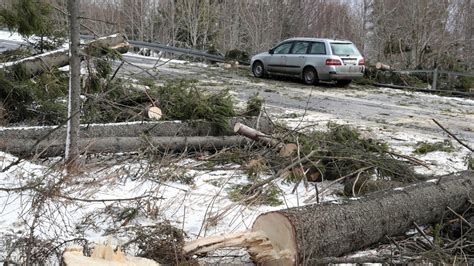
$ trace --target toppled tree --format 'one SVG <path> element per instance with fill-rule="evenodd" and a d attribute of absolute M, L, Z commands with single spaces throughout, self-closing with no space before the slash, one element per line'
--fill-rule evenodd
<path fill-rule="evenodd" d="M 193 241 L 184 246 L 183 250 L 186 255 L 207 252 L 224 247 L 246 247 L 257 263 L 267 265 L 302 265 L 318 263 L 320 259 L 327 257 L 340 256 L 349 252 L 361 249 L 383 240 L 388 236 L 401 234 L 417 224 L 426 224 L 439 221 L 447 208 L 454 211 L 461 211 L 469 204 L 474 192 L 474 172 L 468 171 L 440 177 L 435 179 L 396 189 L 386 190 L 371 194 L 361 199 L 332 203 L 316 204 L 270 212 L 260 215 L 253 224 L 251 232 L 236 233 L 227 236 L 206 238 Z"/>
<path fill-rule="evenodd" d="M 4 63 L 0 65 L 0 69 L 8 72 L 14 75 L 24 78 L 33 77 L 47 71 L 51 71 L 51 69 L 63 67 L 69 64 L 69 58 L 68 53 L 69 49 L 66 48 L 60 49 L 47 53 L 21 59 L 17 61 Z M 83 51 L 86 55 L 93 56 L 97 55 L 97 53 L 104 50 L 113 49 L 123 53 L 128 50 L 129 45 L 124 35 L 116 34 L 94 40 L 87 44 Z"/>

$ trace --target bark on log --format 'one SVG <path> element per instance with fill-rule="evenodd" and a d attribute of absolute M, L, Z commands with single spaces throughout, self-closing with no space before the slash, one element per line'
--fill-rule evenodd
<path fill-rule="evenodd" d="M 268 237 L 276 252 L 289 251 L 294 259 L 288 260 L 267 261 L 263 264 L 273 265 L 278 262 L 284 265 L 309 264 L 323 257 L 340 256 L 346 253 L 362 249 L 383 240 L 386 235 L 398 235 L 403 233 L 413 226 L 414 222 L 418 224 L 426 224 L 439 221 L 448 206 L 456 211 L 462 211 L 474 195 L 474 171 L 466 171 L 457 174 L 447 175 L 440 178 L 440 182 L 436 179 L 422 182 L 402 188 L 383 191 L 371 194 L 365 198 L 357 200 L 349 200 L 342 203 L 330 203 L 306 206 L 271 212 L 260 215 L 253 224 L 252 231 L 263 231 Z"/>
<path fill-rule="evenodd" d="M 282 157 L 289 157 L 297 151 L 298 147 L 295 143 L 290 143 L 286 144 L 253 128 L 252 128 L 241 123 L 236 123 L 234 126 L 234 132 L 240 135 L 244 136 L 257 142 L 265 146 L 271 147 L 278 151 L 279 155 Z"/>
<path fill-rule="evenodd" d="M 273 147 L 277 147 L 284 144 L 281 143 L 277 140 L 273 139 L 265 134 L 255 129 L 245 125 L 245 124 L 239 122 L 234 124 L 234 132 L 241 135 L 253 140 L 259 142 L 264 145 L 267 145 Z"/>
<path fill-rule="evenodd" d="M 181 150 L 186 147 L 194 149 L 208 149 L 221 148 L 225 146 L 237 145 L 241 142 L 241 138 L 235 137 L 231 130 L 221 132 L 210 123 L 205 121 L 161 121 L 157 122 L 147 122 L 127 123 L 82 125 L 80 131 L 80 147 L 81 151 L 87 150 L 88 153 L 131 152 L 146 148 L 145 139 L 149 139 L 161 149 Z M 0 128 L 0 150 L 11 153 L 15 155 L 30 156 L 41 153 L 41 157 L 62 155 L 64 150 L 61 146 L 64 142 L 66 134 L 66 128 L 62 127 L 50 133 L 56 127 L 46 127 L 12 128 Z M 229 126 L 239 121 L 259 127 L 265 132 L 271 132 L 271 124 L 268 118 L 254 118 L 233 118 L 229 120 Z M 218 135 L 227 137 L 203 138 L 199 139 L 198 136 L 214 136 Z M 41 140 L 36 147 L 34 145 Z"/>
<path fill-rule="evenodd" d="M 155 149 L 163 152 L 196 151 L 213 151 L 226 147 L 239 145 L 244 143 L 243 138 L 238 136 L 195 136 L 191 137 L 173 136 L 166 136 L 162 137 L 112 137 L 90 138 L 81 138 L 78 142 L 80 154 L 114 153 L 125 152 L 136 152 L 143 151 L 147 149 Z M 0 142 L 0 149 L 11 154 L 25 156 L 49 157 L 64 156 L 65 140 L 47 141 L 41 141 L 38 143 L 35 141 L 22 139 L 24 140 L 18 140 L 8 141 L 8 148 L 3 148 Z"/>
<path fill-rule="evenodd" d="M 67 48 L 57 50 L 22 59 L 17 61 L 5 63 L 0 65 L 0 70 L 13 71 L 17 68 L 20 67 L 29 75 L 33 76 L 55 67 L 62 67 L 69 64 L 69 49 Z M 116 50 L 122 53 L 128 52 L 129 45 L 125 37 L 119 34 L 115 34 L 97 39 L 87 43 L 83 51 L 86 54 L 90 54 L 96 47 L 108 47 Z"/>
<path fill-rule="evenodd" d="M 270 120 L 265 117 L 258 119 L 255 117 L 236 117 L 228 119 L 229 130 L 221 131 L 210 123 L 204 120 L 184 121 L 166 121 L 148 122 L 144 121 L 138 122 L 100 124 L 82 124 L 80 130 L 80 138 L 87 138 L 114 137 L 137 137 L 142 135 L 157 136 L 205 136 L 220 135 L 229 136 L 234 135 L 231 126 L 239 122 L 248 124 L 254 127 L 258 127 L 262 132 L 270 133 L 272 128 Z M 35 140 L 41 139 L 57 126 L 43 126 L 41 127 L 0 127 L 0 140 L 20 139 Z M 55 131 L 48 136 L 47 140 L 53 140 L 65 138 L 66 130 L 65 126 Z"/>
<path fill-rule="evenodd" d="M 223 247 L 238 247 L 245 246 L 259 265 L 312 265 L 320 262 L 329 257 L 336 257 L 353 251 L 360 250 L 383 240 L 386 236 L 399 235 L 413 227 L 414 223 L 421 224 L 427 224 L 440 221 L 448 207 L 457 212 L 461 212 L 470 205 L 470 200 L 474 195 L 474 171 L 465 171 L 414 184 L 401 188 L 390 189 L 370 194 L 363 198 L 355 200 L 347 200 L 342 202 L 317 204 L 269 212 L 258 216 L 252 227 L 252 232 L 236 233 L 228 236 L 199 239 L 186 244 L 182 250 L 187 254 L 194 254 L 211 251 Z"/>

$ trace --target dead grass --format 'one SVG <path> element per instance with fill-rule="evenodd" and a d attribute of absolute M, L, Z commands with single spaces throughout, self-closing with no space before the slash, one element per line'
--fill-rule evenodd
<path fill-rule="evenodd" d="M 455 149 L 451 141 L 447 140 L 443 141 L 435 142 L 434 143 L 422 142 L 418 143 L 413 153 L 423 155 L 432 152 L 438 151 L 450 153 L 455 151 Z"/>

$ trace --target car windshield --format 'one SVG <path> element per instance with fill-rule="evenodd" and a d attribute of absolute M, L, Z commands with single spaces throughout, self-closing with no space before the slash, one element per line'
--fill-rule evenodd
<path fill-rule="evenodd" d="M 351 43 L 331 43 L 331 48 L 334 55 L 343 56 L 360 56 L 360 54 L 356 47 Z"/>

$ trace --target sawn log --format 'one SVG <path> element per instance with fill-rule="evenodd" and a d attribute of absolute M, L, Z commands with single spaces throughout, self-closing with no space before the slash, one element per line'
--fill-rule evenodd
<path fill-rule="evenodd" d="M 90 138 L 80 138 L 78 142 L 79 149 L 81 154 L 116 153 L 124 153 L 145 151 L 148 150 L 166 152 L 197 151 L 213 151 L 221 149 L 225 147 L 234 146 L 244 143 L 242 137 L 236 136 L 198 136 L 188 137 L 172 136 L 150 137 L 145 136 L 141 137 L 112 137 Z M 38 143 L 34 141 L 23 140 L 21 143 L 16 141 L 9 144 L 8 152 L 15 155 L 46 157 L 64 156 L 65 141 L 41 141 Z"/>
<path fill-rule="evenodd" d="M 184 252 L 190 254 L 210 251 L 218 248 L 232 246 L 243 246 L 247 247 L 257 263 L 267 265 L 311 265 L 322 258 L 340 256 L 347 253 L 363 249 L 384 240 L 386 236 L 399 235 L 413 227 L 414 223 L 421 224 L 427 224 L 440 221 L 448 207 L 459 212 L 463 211 L 469 204 L 474 195 L 474 171 L 465 171 L 399 188 L 391 189 L 370 194 L 363 198 L 330 203 L 316 204 L 265 213 L 257 217 L 252 227 L 252 232 L 247 232 L 217 238 L 199 239 L 185 245 Z"/>
<path fill-rule="evenodd" d="M 240 117 L 229 119 L 229 129 L 223 131 L 218 129 L 211 123 L 203 120 L 187 121 L 169 121 L 99 124 L 81 125 L 80 134 L 80 144 L 82 152 L 91 153 L 103 153 L 134 152 L 142 150 L 148 147 L 164 151 L 173 151 L 186 149 L 203 150 L 219 149 L 225 146 L 237 145 L 243 143 L 241 137 L 233 136 L 231 125 L 241 122 L 254 126 L 265 132 L 271 132 L 271 124 L 268 118 L 263 117 L 259 119 L 252 117 L 246 118 Z M 61 156 L 64 151 L 64 144 L 66 137 L 66 127 L 56 128 L 52 126 L 45 127 L 22 127 L 0 128 L 0 150 L 19 156 L 38 156 L 42 157 L 55 156 Z"/>

